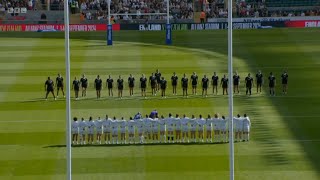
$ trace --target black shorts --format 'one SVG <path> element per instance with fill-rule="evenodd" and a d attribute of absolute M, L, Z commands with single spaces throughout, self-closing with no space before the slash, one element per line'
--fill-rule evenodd
<path fill-rule="evenodd" d="M 88 85 L 87 84 L 83 84 L 82 87 L 83 88 L 87 88 Z"/>
<path fill-rule="evenodd" d="M 252 85 L 246 85 L 246 89 L 247 88 L 251 89 L 252 87 Z"/>
<path fill-rule="evenodd" d="M 224 88 L 228 88 L 228 86 L 221 86 Z"/>
<path fill-rule="evenodd" d="M 101 87 L 96 87 L 96 90 L 99 91 L 101 90 Z"/>
<path fill-rule="evenodd" d="M 57 84 L 57 88 L 63 88 L 63 84 Z"/>
<path fill-rule="evenodd" d="M 112 89 L 113 88 L 112 84 L 111 86 L 108 86 L 108 89 Z"/>
<path fill-rule="evenodd" d="M 146 87 L 145 83 L 144 85 L 143 83 L 140 87 L 143 89 L 147 88 Z"/>
<path fill-rule="evenodd" d="M 235 83 L 232 85 L 237 86 L 239 85 L 239 83 Z"/>
<path fill-rule="evenodd" d="M 219 85 L 215 83 L 211 84 L 214 86 L 218 86 Z"/>
<path fill-rule="evenodd" d="M 269 84 L 270 89 L 271 88 L 274 88 L 276 86 L 273 84 Z"/>
<path fill-rule="evenodd" d="M 154 88 L 152 89 L 156 88 L 156 84 L 151 84 L 151 88 Z"/>
<path fill-rule="evenodd" d="M 167 88 L 165 87 L 161 87 L 161 90 L 165 90 Z"/>
<path fill-rule="evenodd" d="M 177 83 L 172 83 L 172 86 L 177 86 Z"/>
<path fill-rule="evenodd" d="M 75 87 L 74 89 L 75 91 L 79 91 L 80 88 L 79 87 Z"/>
<path fill-rule="evenodd" d="M 282 83 L 283 85 L 287 85 L 289 83 L 287 81 L 283 81 Z"/>
<path fill-rule="evenodd" d="M 183 89 L 188 89 L 188 86 L 183 86 Z"/>
<path fill-rule="evenodd" d="M 134 88 L 134 84 L 129 84 L 129 88 Z"/>
<path fill-rule="evenodd" d="M 209 87 L 207 86 L 202 86 L 203 89 L 207 89 Z"/>
<path fill-rule="evenodd" d="M 262 86 L 262 82 L 259 82 L 258 80 L 257 85 L 258 86 Z"/>
<path fill-rule="evenodd" d="M 197 84 L 196 82 L 192 82 L 192 86 L 194 87 L 195 86 L 196 88 Z"/>
<path fill-rule="evenodd" d="M 123 86 L 118 86 L 118 90 L 123 90 Z"/>
<path fill-rule="evenodd" d="M 160 84 L 161 80 L 162 79 L 157 79 L 157 83 Z"/>
<path fill-rule="evenodd" d="M 47 92 L 53 92 L 54 91 L 53 88 L 47 88 Z"/>

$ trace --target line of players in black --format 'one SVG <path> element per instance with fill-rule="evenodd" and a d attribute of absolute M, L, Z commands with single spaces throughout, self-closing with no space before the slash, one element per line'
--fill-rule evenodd
<path fill-rule="evenodd" d="M 139 80 L 140 81 L 139 86 L 141 90 L 141 96 L 146 98 L 146 89 L 148 82 L 151 87 L 151 92 L 154 97 L 158 91 L 161 91 L 161 97 L 166 98 L 167 81 L 161 74 L 159 70 L 156 70 L 156 72 L 150 75 L 149 80 L 143 73 Z M 192 87 L 192 94 L 197 96 L 197 88 L 199 83 L 198 76 L 195 72 L 192 73 L 190 82 L 186 74 L 185 73 L 181 79 L 181 85 L 183 92 L 183 97 L 188 97 L 188 88 L 189 82 Z M 82 91 L 82 97 L 86 97 L 87 87 L 88 89 L 89 84 L 88 80 L 84 74 L 79 81 L 76 76 L 72 84 L 72 88 L 75 93 L 75 98 L 78 100 L 79 96 L 80 86 Z M 245 79 L 246 95 L 251 95 L 254 84 L 254 79 L 249 72 L 248 75 Z M 96 91 L 97 99 L 101 98 L 101 92 L 103 85 L 103 81 L 98 74 L 94 82 L 94 87 Z M 270 95 L 275 96 L 276 78 L 271 71 L 268 78 L 269 84 L 269 89 Z M 45 98 L 47 99 L 49 92 L 53 94 L 54 99 L 56 99 L 54 92 L 54 82 L 48 76 L 48 80 L 45 82 L 46 96 Z M 256 81 L 257 93 L 261 93 L 261 90 L 264 83 L 264 77 L 260 70 L 256 75 Z M 212 90 L 213 94 L 218 94 L 219 78 L 215 71 L 211 79 Z M 207 90 L 209 87 L 210 80 L 205 74 L 201 81 L 202 92 L 202 96 L 207 97 Z M 222 94 L 224 95 L 228 95 L 228 85 L 229 81 L 227 76 L 225 74 L 220 81 L 220 85 L 223 91 Z M 57 91 L 57 98 L 61 89 L 63 95 L 64 97 L 64 87 L 63 78 L 59 73 L 56 79 Z M 239 89 L 240 81 L 240 75 L 236 72 L 233 77 L 233 89 L 234 93 L 240 93 Z M 108 90 L 108 95 L 113 97 L 114 79 L 109 75 L 106 81 L 106 86 Z M 124 87 L 124 81 L 120 74 L 116 82 L 118 91 L 118 97 L 122 98 L 123 91 Z M 287 71 L 284 71 L 281 76 L 283 94 L 287 94 L 288 76 Z M 178 77 L 175 72 L 174 72 L 171 78 L 172 91 L 173 95 L 177 95 Z M 130 96 L 133 96 L 133 92 L 135 85 L 135 78 L 130 74 L 128 78 L 128 82 L 129 92 Z"/>

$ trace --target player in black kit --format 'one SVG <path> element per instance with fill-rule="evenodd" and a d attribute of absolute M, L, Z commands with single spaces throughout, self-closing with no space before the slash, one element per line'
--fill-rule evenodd
<path fill-rule="evenodd" d="M 154 95 L 156 95 L 156 91 L 157 81 L 156 76 L 154 76 L 153 72 L 149 78 L 149 82 L 151 86 L 152 91 L 152 95 L 156 96 Z"/>
<path fill-rule="evenodd" d="M 202 96 L 208 97 L 207 96 L 207 91 L 209 84 L 209 80 L 205 74 L 204 77 L 202 79 Z"/>
<path fill-rule="evenodd" d="M 188 89 L 188 77 L 187 79 L 186 74 L 184 74 L 182 80 L 181 78 L 181 83 L 183 91 L 183 96 L 189 97 L 188 96 L 188 91 L 187 93 Z"/>
<path fill-rule="evenodd" d="M 238 95 L 239 93 L 239 87 L 240 81 L 240 77 L 237 72 L 236 72 L 233 77 L 233 86 L 234 84 L 233 88 L 234 94 L 237 90 Z"/>
<path fill-rule="evenodd" d="M 122 98 L 123 91 L 124 85 L 124 81 L 121 77 L 121 75 L 119 75 L 119 77 L 117 81 L 118 93 L 118 97 L 121 98 Z"/>
<path fill-rule="evenodd" d="M 72 85 L 72 89 L 74 90 L 75 94 L 75 98 L 77 101 L 79 97 L 80 83 L 80 82 L 77 78 L 76 76 L 75 78 Z"/>
<path fill-rule="evenodd" d="M 159 70 L 160 69 L 157 69 L 155 75 L 157 82 L 157 91 L 160 90 L 160 84 L 161 78 L 161 74 Z"/>
<path fill-rule="evenodd" d="M 178 81 L 178 77 L 174 71 L 172 78 L 171 76 L 171 81 L 173 89 L 173 95 L 176 95 L 176 90 Z"/>
<path fill-rule="evenodd" d="M 286 71 L 285 70 L 281 76 L 283 89 L 283 94 L 287 94 L 287 89 L 288 79 L 288 75 Z"/>
<path fill-rule="evenodd" d="M 217 86 L 218 88 L 218 84 L 219 78 L 216 74 L 216 72 L 214 72 L 214 75 L 212 77 L 212 81 L 213 91 L 213 95 L 215 90 L 216 92 L 217 95 L 218 90 Z"/>
<path fill-rule="evenodd" d="M 135 79 L 132 75 L 131 73 L 128 79 L 129 93 L 130 96 L 133 96 L 133 91 Z"/>
<path fill-rule="evenodd" d="M 166 91 L 167 83 L 167 81 L 163 78 L 165 77 L 161 77 L 160 83 L 161 93 L 162 98 L 166 98 L 165 91 Z"/>
<path fill-rule="evenodd" d="M 276 79 L 273 74 L 274 73 L 270 72 L 270 76 L 268 77 L 269 81 L 270 97 L 271 95 L 275 96 L 275 89 L 276 83 Z"/>
<path fill-rule="evenodd" d="M 257 74 L 256 75 L 257 90 L 257 94 L 258 93 L 260 92 L 261 94 L 261 89 L 263 82 L 263 76 L 260 70 L 259 70 Z"/>
<path fill-rule="evenodd" d="M 141 92 L 141 96 L 144 96 L 146 99 L 146 93 L 147 79 L 143 73 L 142 76 L 140 79 L 140 84 Z"/>
<path fill-rule="evenodd" d="M 225 74 L 224 76 L 221 80 L 221 84 L 220 85 L 222 86 L 223 90 L 223 95 L 224 95 L 226 91 L 226 95 L 228 95 L 228 79 Z"/>
<path fill-rule="evenodd" d="M 49 76 L 45 83 L 45 87 L 46 95 L 45 99 L 47 100 L 48 94 L 51 92 L 54 98 L 55 101 L 56 99 L 54 92 L 54 83 Z"/>
<path fill-rule="evenodd" d="M 84 74 L 83 74 L 81 79 L 80 79 L 82 90 L 82 97 L 86 97 L 86 92 L 88 85 L 88 79 L 86 78 Z"/>
<path fill-rule="evenodd" d="M 246 91 L 246 95 L 248 95 L 248 91 L 251 96 L 251 90 L 253 86 L 253 78 L 250 76 L 250 72 L 247 77 L 245 79 Z"/>
<path fill-rule="evenodd" d="M 102 80 L 101 80 L 99 75 L 97 75 L 97 78 L 95 80 L 94 86 L 96 90 L 97 99 L 99 99 L 101 96 L 102 82 Z"/>
<path fill-rule="evenodd" d="M 58 97 L 60 88 L 61 89 L 63 96 L 64 97 L 65 97 L 64 92 L 64 87 L 63 78 L 60 73 L 59 73 L 56 79 L 57 93 L 57 99 Z"/>
<path fill-rule="evenodd" d="M 197 77 L 196 72 L 193 72 L 193 74 L 191 76 L 192 90 L 192 94 L 194 94 L 192 95 L 197 94 L 197 89 L 198 79 L 198 75 Z"/>
<path fill-rule="evenodd" d="M 109 96 L 113 96 L 113 80 L 110 74 L 108 78 L 106 81 L 106 85 L 108 89 L 108 94 Z"/>

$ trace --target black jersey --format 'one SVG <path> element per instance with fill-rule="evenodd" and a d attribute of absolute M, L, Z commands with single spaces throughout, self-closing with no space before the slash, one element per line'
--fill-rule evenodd
<path fill-rule="evenodd" d="M 222 86 L 223 88 L 227 88 L 228 86 L 228 78 L 222 78 L 221 80 Z"/>
<path fill-rule="evenodd" d="M 197 85 L 198 81 L 198 76 L 196 75 L 191 75 L 191 81 L 193 82 L 191 82 L 193 86 Z"/>
<path fill-rule="evenodd" d="M 219 77 L 216 75 L 217 76 L 212 76 L 212 84 L 215 86 L 219 85 L 218 84 Z"/>
<path fill-rule="evenodd" d="M 246 77 L 245 79 L 246 87 L 247 87 L 251 88 L 253 84 L 253 78 L 251 77 Z"/>
<path fill-rule="evenodd" d="M 57 77 L 56 79 L 57 87 L 62 87 L 63 85 L 63 77 Z"/>
<path fill-rule="evenodd" d="M 135 79 L 134 77 L 129 77 L 128 80 L 129 87 L 134 87 L 134 83 Z"/>
<path fill-rule="evenodd" d="M 143 77 L 141 77 L 140 80 L 140 87 L 142 88 L 146 88 L 147 80 L 147 78 Z"/>
<path fill-rule="evenodd" d="M 156 71 L 155 75 L 157 82 L 160 83 L 161 79 L 161 73 L 159 72 L 158 74 Z"/>
<path fill-rule="evenodd" d="M 101 90 L 102 86 L 102 80 L 97 78 L 95 80 L 95 84 L 96 90 Z"/>
<path fill-rule="evenodd" d="M 73 86 L 74 90 L 78 91 L 80 87 L 80 81 L 78 80 L 74 80 L 73 82 Z"/>
<path fill-rule="evenodd" d="M 123 89 L 123 84 L 124 80 L 122 79 L 118 79 L 117 82 L 118 89 L 121 90 Z"/>
<path fill-rule="evenodd" d="M 88 84 L 88 82 L 87 78 L 82 78 L 80 79 L 81 85 L 82 87 L 87 88 Z"/>
<path fill-rule="evenodd" d="M 50 79 L 51 80 L 47 80 L 45 83 L 47 90 L 48 91 L 53 91 L 54 87 L 54 82 Z"/>
<path fill-rule="evenodd" d="M 202 87 L 204 88 L 208 88 L 209 79 L 207 78 L 202 78 Z"/>
<path fill-rule="evenodd" d="M 272 75 L 273 76 L 269 76 L 268 80 L 269 78 L 269 87 L 274 87 L 275 86 L 275 82 L 276 78 Z"/>
<path fill-rule="evenodd" d="M 160 80 L 160 85 L 161 89 L 166 89 L 167 85 L 167 81 L 163 79 L 164 80 Z"/>
<path fill-rule="evenodd" d="M 281 75 L 282 83 L 283 84 L 287 84 L 288 82 L 288 75 L 289 74 L 285 73 Z"/>
<path fill-rule="evenodd" d="M 257 73 L 256 76 L 257 85 L 258 84 L 262 84 L 263 80 L 263 75 L 261 73 Z"/>
<path fill-rule="evenodd" d="M 150 76 L 149 79 L 150 83 L 152 87 L 152 88 L 156 88 L 155 87 L 157 81 L 155 76 Z"/>
<path fill-rule="evenodd" d="M 174 75 L 171 77 L 172 85 L 175 86 L 176 86 L 178 82 L 178 76 Z"/>
<path fill-rule="evenodd" d="M 186 77 L 184 77 L 181 79 L 182 85 L 183 88 L 187 88 L 188 86 L 188 78 Z"/>
<path fill-rule="evenodd" d="M 106 80 L 107 86 L 110 90 L 111 89 L 113 88 L 113 81 L 115 81 L 111 78 L 109 78 Z"/>
<path fill-rule="evenodd" d="M 233 84 L 235 85 L 239 85 L 240 80 L 240 76 L 238 75 L 234 75 L 233 78 Z"/>

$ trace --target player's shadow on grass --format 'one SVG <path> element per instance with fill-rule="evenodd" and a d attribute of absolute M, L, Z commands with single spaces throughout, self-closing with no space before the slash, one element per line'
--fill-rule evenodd
<path fill-rule="evenodd" d="M 77 148 L 94 147 L 122 147 L 127 146 L 125 147 L 132 146 L 195 146 L 208 145 L 212 145 L 227 144 L 225 143 L 153 143 L 143 144 L 138 143 L 134 144 L 96 144 L 78 145 L 72 145 L 72 148 Z M 49 146 L 45 146 L 42 148 L 66 148 L 66 145 L 51 145 Z M 245 143 L 244 141 L 243 143 Z"/>

